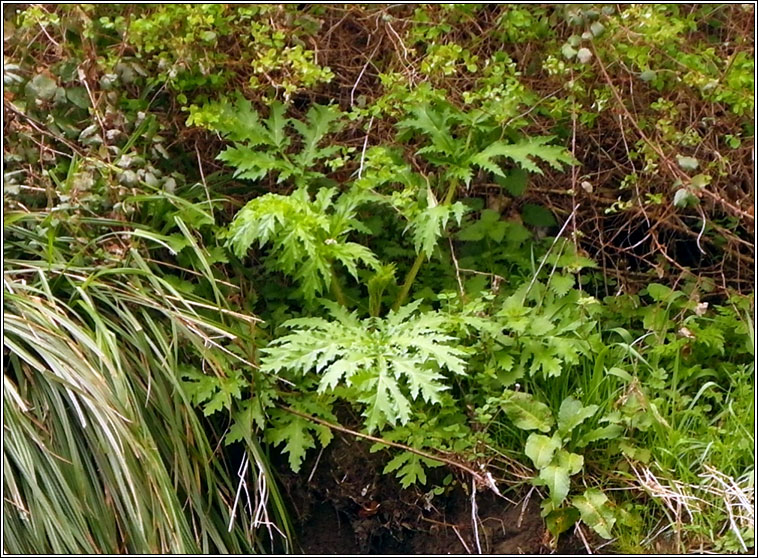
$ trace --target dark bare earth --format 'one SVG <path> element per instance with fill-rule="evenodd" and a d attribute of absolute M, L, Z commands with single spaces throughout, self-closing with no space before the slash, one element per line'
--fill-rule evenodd
<path fill-rule="evenodd" d="M 463 477 L 453 483 L 445 494 L 430 496 L 424 493 L 450 472 L 442 467 L 429 471 L 428 486 L 403 490 L 392 476 L 381 474 L 386 457 L 382 452 L 371 454 L 367 443 L 338 434 L 322 455 L 314 471 L 317 453 L 308 458 L 299 475 L 286 474 L 282 481 L 295 507 L 292 511 L 300 537 L 299 550 L 305 554 L 421 554 L 461 554 L 478 553 L 471 512 L 470 484 Z M 540 515 L 539 497 L 533 494 L 527 501 L 523 496 L 511 499 L 519 503 L 515 506 L 490 491 L 483 491 L 476 494 L 479 546 L 484 554 L 586 554 L 583 543 L 571 534 L 562 536 L 556 549 L 550 548 L 550 539 Z"/>

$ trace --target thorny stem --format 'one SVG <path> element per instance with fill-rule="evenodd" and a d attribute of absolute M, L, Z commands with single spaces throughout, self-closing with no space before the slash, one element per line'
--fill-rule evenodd
<path fill-rule="evenodd" d="M 413 264 L 406 277 L 406 279 L 396 300 L 393 306 L 393 308 L 396 312 L 405 301 L 425 258 L 425 254 L 422 250 L 417 256 Z M 457 187 L 457 181 L 453 180 L 451 182 L 445 197 L 441 205 L 447 206 L 451 204 L 454 198 Z"/>

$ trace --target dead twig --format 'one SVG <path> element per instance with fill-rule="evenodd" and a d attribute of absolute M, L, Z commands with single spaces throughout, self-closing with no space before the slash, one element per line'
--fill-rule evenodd
<path fill-rule="evenodd" d="M 348 434 L 360 438 L 391 447 L 401 449 L 428 459 L 438 461 L 459 469 L 471 475 L 477 482 L 477 486 L 486 486 L 490 487 L 490 482 L 482 475 L 475 470 L 468 466 L 452 459 L 439 454 L 435 454 L 416 449 L 401 443 L 391 441 L 378 437 L 362 433 L 340 425 L 332 423 L 320 418 L 304 413 L 283 405 L 279 405 L 279 408 L 289 413 L 329 428 L 329 429 Z"/>

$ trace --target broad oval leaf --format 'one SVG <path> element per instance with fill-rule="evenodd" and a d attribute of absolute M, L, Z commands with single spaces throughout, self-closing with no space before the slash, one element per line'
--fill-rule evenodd
<path fill-rule="evenodd" d="M 540 486 L 547 486 L 550 493 L 550 498 L 555 508 L 560 506 L 567 497 L 570 487 L 570 476 L 579 472 L 583 466 L 584 461 L 582 456 L 561 449 L 556 454 L 551 464 L 540 470 L 538 477 L 533 480 L 533 484 Z"/>
<path fill-rule="evenodd" d="M 583 522 L 593 529 L 597 534 L 606 539 L 612 539 L 611 530 L 616 520 L 608 504 L 608 499 L 603 492 L 597 489 L 592 488 L 586 490 L 584 495 L 572 498 L 572 503 L 579 511 Z"/>
<path fill-rule="evenodd" d="M 568 495 L 570 484 L 568 470 L 556 464 L 552 464 L 540 470 L 538 477 L 534 480 L 534 484 L 548 487 L 551 501 L 555 507 L 559 507 Z"/>
<path fill-rule="evenodd" d="M 558 422 L 558 431 L 563 435 L 570 435 L 574 428 L 578 426 L 587 419 L 593 416 L 597 411 L 599 407 L 595 405 L 584 406 L 580 401 L 571 396 L 563 400 L 559 411 Z"/>
<path fill-rule="evenodd" d="M 538 430 L 542 432 L 548 432 L 554 424 L 554 420 L 550 409 L 545 404 L 535 400 L 531 394 L 506 390 L 502 402 L 502 408 L 511 421 L 519 428 L 523 430 Z"/>
<path fill-rule="evenodd" d="M 525 453 L 532 461 L 537 469 L 541 469 L 549 465 L 552 460 L 555 453 L 561 446 L 560 441 L 554 437 L 549 437 L 541 434 L 531 433 L 528 438 L 525 447 Z"/>

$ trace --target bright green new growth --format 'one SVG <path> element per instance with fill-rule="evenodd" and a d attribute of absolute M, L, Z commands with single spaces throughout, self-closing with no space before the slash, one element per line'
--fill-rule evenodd
<path fill-rule="evenodd" d="M 345 240 L 351 231 L 368 232 L 356 218 L 356 210 L 366 199 L 360 192 L 342 194 L 334 201 L 338 191 L 334 188 L 320 188 L 312 201 L 307 188 L 326 176 L 317 166 L 322 163 L 334 169 L 343 164 L 343 159 L 333 157 L 341 150 L 339 146 L 318 147 L 325 136 L 336 128 L 334 124 L 342 116 L 338 110 L 327 106 L 313 105 L 303 121 L 285 118 L 286 107 L 279 102 L 271 103 L 267 120 L 261 120 L 249 101 L 239 96 L 234 104 L 226 100 L 207 104 L 200 108 L 193 106 L 188 122 L 214 129 L 235 144 L 220 153 L 219 158 L 236 168 L 235 174 L 241 178 L 259 180 L 270 174 L 276 175 L 278 183 L 292 181 L 297 188 L 290 196 L 270 193 L 252 200 L 238 213 L 229 228 L 228 242 L 237 256 L 242 258 L 257 240 L 261 247 L 270 243 L 272 247 L 266 260 L 271 267 L 295 278 L 299 282 L 305 300 L 312 300 L 331 286 L 340 304 L 346 303 L 333 265 L 340 262 L 356 280 L 359 264 L 375 269 L 379 264 L 373 253 L 363 245 Z M 289 125 L 299 134 L 298 151 L 292 152 L 293 140 L 288 130 Z"/>
<path fill-rule="evenodd" d="M 420 301 L 402 307 L 398 312 L 391 311 L 385 319 L 375 318 L 359 319 L 355 312 L 351 313 L 333 304 L 325 302 L 334 317 L 332 321 L 319 318 L 297 318 L 284 323 L 293 332 L 275 340 L 263 352 L 261 369 L 270 372 L 290 370 L 305 374 L 313 372 L 319 375 L 318 391 L 322 393 L 334 391 L 338 386 L 346 386 L 355 399 L 364 405 L 365 424 L 370 433 L 387 425 L 405 424 L 410 420 L 414 402 L 420 400 L 430 403 L 440 403 L 440 393 L 448 388 L 443 370 L 461 375 L 465 374 L 464 351 L 453 345 L 454 338 L 445 333 L 445 316 L 433 312 L 417 313 Z"/>
<path fill-rule="evenodd" d="M 572 396 L 568 396 L 561 402 L 556 421 L 547 405 L 538 401 L 530 394 L 506 390 L 501 403 L 503 410 L 514 425 L 523 430 L 538 430 L 547 434 L 556 426 L 552 436 L 532 432 L 527 438 L 524 451 L 538 472 L 532 481 L 535 486 L 547 486 L 550 496 L 543 504 L 543 514 L 552 533 L 556 536 L 571 526 L 573 521 L 563 521 L 568 511 L 562 506 L 569 494 L 571 484 L 570 477 L 580 472 L 584 465 L 584 456 L 566 450 L 582 423 L 594 417 L 599 409 L 598 405 L 586 405 Z M 604 538 L 610 538 L 609 530 L 615 520 L 605 504 L 607 498 L 601 491 L 593 489 L 581 497 L 573 498 L 572 505 L 578 510 L 583 521 Z M 592 441 L 617 438 L 621 433 L 622 428 L 602 428 L 590 431 Z M 581 442 L 576 446 L 585 447 Z"/>
<path fill-rule="evenodd" d="M 551 136 L 524 138 L 512 144 L 498 139 L 501 131 L 487 114 L 478 110 L 467 113 L 445 102 L 438 102 L 435 106 L 427 104 L 410 108 L 410 117 L 398 123 L 400 131 L 414 131 L 427 137 L 431 143 L 416 152 L 436 165 L 444 168 L 445 181 L 463 182 L 468 188 L 474 175 L 475 167 L 504 178 L 505 173 L 501 163 L 496 159 L 509 159 L 525 170 L 542 174 L 535 162 L 541 160 L 560 171 L 564 166 L 575 164 L 575 160 L 564 147 L 548 144 L 555 138 Z"/>
<path fill-rule="evenodd" d="M 326 134 L 337 127 L 334 123 L 339 121 L 341 113 L 331 106 L 313 105 L 306 115 L 306 121 L 301 121 L 285 117 L 286 106 L 276 101 L 270 105 L 268 118 L 262 120 L 249 101 L 239 96 L 233 104 L 226 99 L 199 107 L 192 105 L 187 123 L 206 127 L 219 133 L 234 144 L 220 153 L 218 158 L 236 169 L 235 176 L 258 181 L 271 173 L 276 174 L 278 184 L 290 179 L 298 186 L 307 186 L 325 175 L 314 167 L 320 163 L 341 164 L 333 158 L 340 150 L 339 145 L 319 146 Z M 301 136 L 297 142 L 300 151 L 294 152 L 291 148 L 294 142 L 288 131 L 289 125 Z"/>
<path fill-rule="evenodd" d="M 312 202 L 306 189 L 300 189 L 288 196 L 269 194 L 251 200 L 236 216 L 230 227 L 227 238 L 229 244 L 238 257 L 242 258 L 257 240 L 261 247 L 270 244 L 271 248 L 266 260 L 274 269 L 278 269 L 298 280 L 305 298 L 311 300 L 325 291 L 334 280 L 334 262 L 341 263 L 357 280 L 359 264 L 375 269 L 380 264 L 370 249 L 358 243 L 346 241 L 346 236 L 352 231 L 363 228 L 354 215 L 359 202 L 359 197 L 342 194 L 334 204 L 333 199 L 337 192 L 332 188 L 320 189 Z"/>

